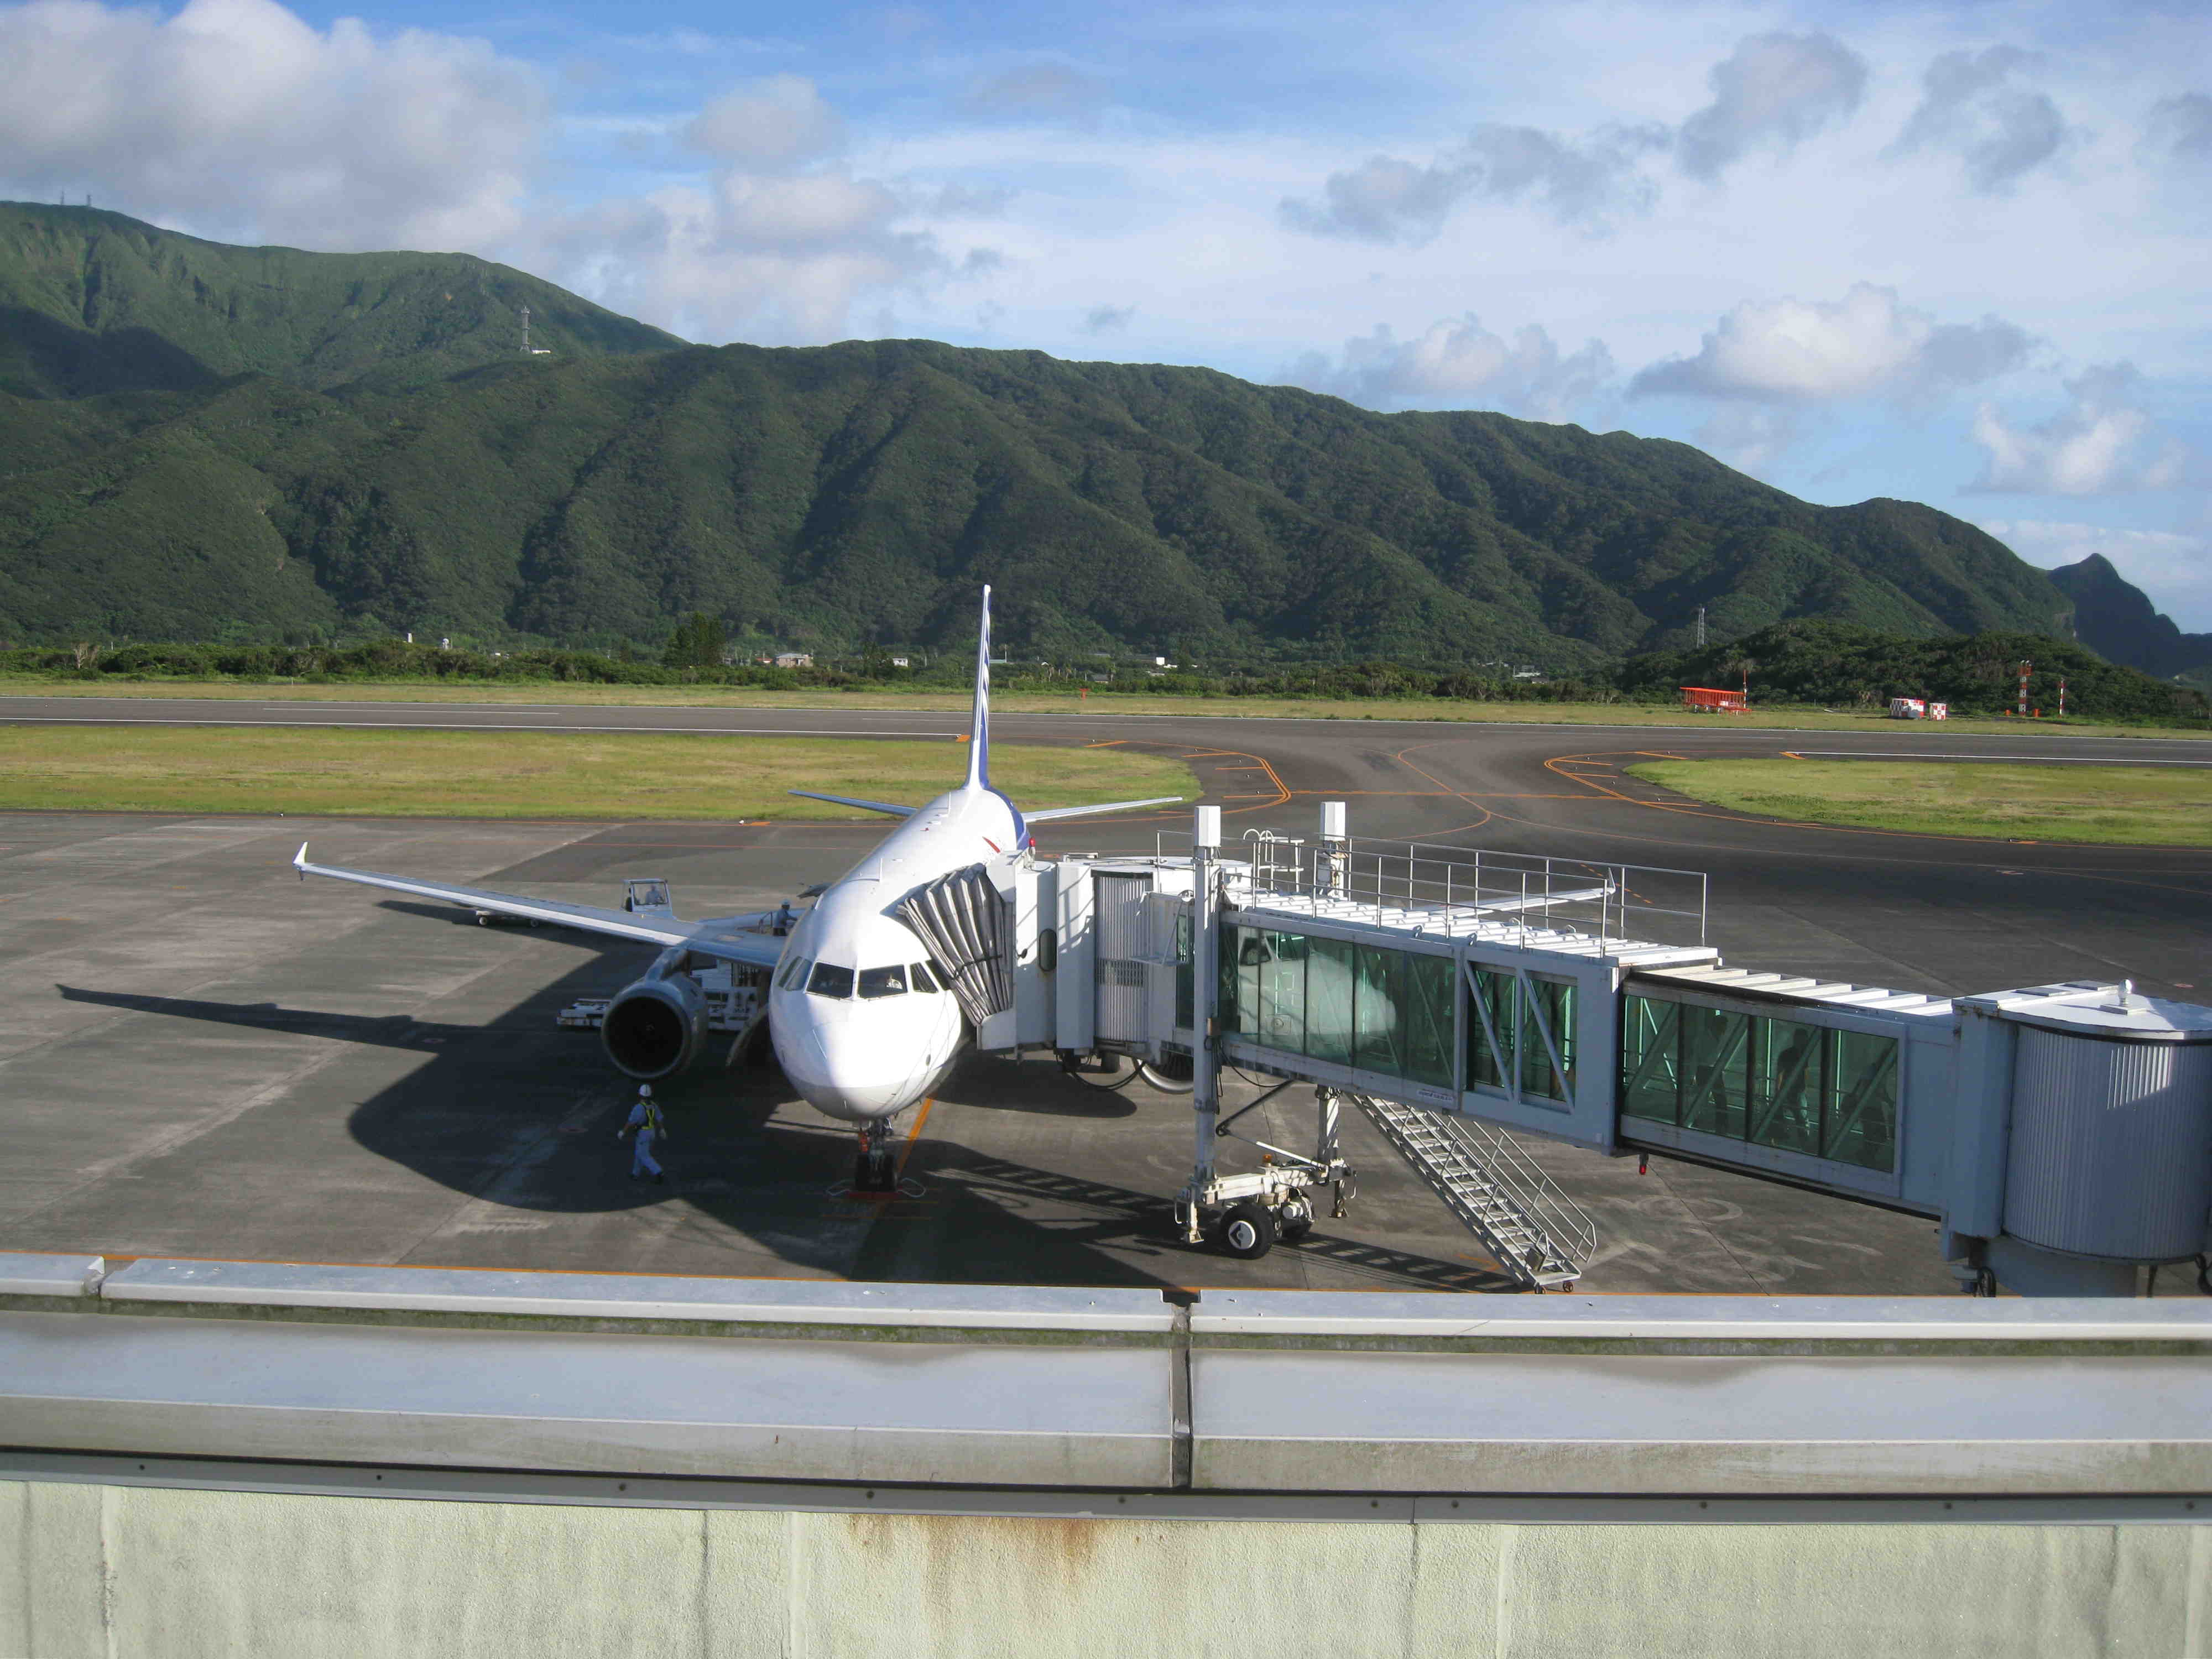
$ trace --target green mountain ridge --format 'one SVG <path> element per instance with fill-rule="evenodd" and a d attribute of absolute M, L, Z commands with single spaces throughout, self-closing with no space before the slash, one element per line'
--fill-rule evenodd
<path fill-rule="evenodd" d="M 676 337 L 603 309 L 533 276 L 465 254 L 322 254 L 281 247 L 240 248 L 167 232 L 109 211 L 27 204 L 0 204 L 0 391 L 27 398 L 74 398 L 120 391 L 197 389 L 239 374 L 257 373 L 321 389 L 379 373 L 395 386 L 428 380 L 520 353 L 522 307 L 529 307 L 532 345 L 564 357 L 663 349 L 684 344 Z"/>
<path fill-rule="evenodd" d="M 2147 595 L 2128 582 L 2101 554 L 2092 553 L 2081 562 L 2048 572 L 2051 581 L 2075 603 L 2076 637 L 2113 663 L 2127 665 L 2159 678 L 2202 678 L 2212 672 L 2212 634 L 2183 632 L 2169 617 L 2157 611 Z"/>
<path fill-rule="evenodd" d="M 2063 632 L 2073 606 L 2060 589 L 1975 526 L 1910 501 L 1816 507 L 1741 475 L 1686 445 L 1474 413 L 1382 415 L 1294 388 L 1255 386 L 1206 369 L 1078 362 L 916 341 L 853 342 L 823 348 L 690 347 L 515 272 L 461 256 L 232 250 L 86 210 L 0 207 L 0 636 L 187 638 L 399 629 L 565 641 L 656 639 L 695 611 L 743 630 L 821 647 L 951 642 L 971 626 L 974 588 L 997 584 L 1001 639 L 1029 654 L 1159 651 L 1185 659 L 1389 657 L 1452 665 L 1528 661 L 1561 671 L 1689 641 L 1699 605 L 1718 639 L 1807 617 L 1929 637 L 1993 629 Z M 524 302 L 555 356 L 523 357 L 509 317 Z"/>

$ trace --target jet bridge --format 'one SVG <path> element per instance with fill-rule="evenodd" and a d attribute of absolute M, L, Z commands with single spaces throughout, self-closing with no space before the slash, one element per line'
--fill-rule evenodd
<path fill-rule="evenodd" d="M 1727 966 L 1706 940 L 1707 878 L 1693 872 L 1350 838 L 1342 803 L 1327 803 L 1313 837 L 1259 830 L 1224 849 L 1216 808 L 1199 807 L 1190 839 L 1161 837 L 1150 857 L 1011 857 L 976 869 L 995 898 L 1002 993 L 976 1022 L 979 1047 L 1189 1075 L 1196 1127 L 1193 1175 L 1176 1200 L 1184 1234 L 1249 1256 L 1312 1225 L 1323 1194 L 1340 1216 L 1355 1185 L 1336 1133 L 1344 1106 L 1361 1111 L 1512 1276 L 1530 1290 L 1572 1284 L 1595 1245 L 1595 1229 L 1512 1137 L 1527 1133 L 1609 1153 L 1683 1157 L 1931 1217 L 1965 1288 L 1982 1293 L 2132 1294 L 2143 1267 L 2204 1261 L 2212 1202 L 2212 1011 L 2086 981 L 1951 1000 Z M 1249 1143 L 1264 1158 L 1255 1171 L 1223 1172 L 1219 1142 L 1249 1139 L 1218 1108 L 1222 1066 L 1316 1090 L 1311 1150 Z"/>

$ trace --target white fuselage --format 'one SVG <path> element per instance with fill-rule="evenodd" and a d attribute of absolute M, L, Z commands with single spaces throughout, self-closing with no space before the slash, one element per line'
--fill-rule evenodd
<path fill-rule="evenodd" d="M 858 1123 L 887 1118 L 925 1097 L 948 1069 L 964 1041 L 962 1012 L 949 988 L 920 988 L 934 979 L 922 940 L 892 913 L 899 902 L 921 885 L 1026 844 L 1027 828 L 1006 798 L 988 787 L 971 785 L 947 793 L 919 809 L 866 857 L 828 888 L 793 930 L 771 981 L 768 1018 L 775 1051 L 788 1079 L 809 1103 L 831 1118 Z"/>

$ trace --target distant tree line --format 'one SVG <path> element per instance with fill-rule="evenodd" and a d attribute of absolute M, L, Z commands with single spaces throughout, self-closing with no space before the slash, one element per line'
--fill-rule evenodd
<path fill-rule="evenodd" d="M 1796 621 L 1693 651 L 1635 656 L 1611 672 L 1540 680 L 1368 661 L 1252 669 L 1006 663 L 994 670 L 1000 690 L 1228 698 L 1673 704 L 1683 685 L 1748 686 L 1753 704 L 1878 709 L 1899 696 L 1946 701 L 1958 714 L 1993 714 L 2014 706 L 2020 662 L 2031 661 L 2030 704 L 2055 716 L 2059 679 L 2066 679 L 2068 712 L 2103 720 L 2169 722 L 2212 718 L 2203 692 L 2107 663 L 2078 643 L 2004 631 L 1929 639 L 1905 638 L 1836 623 Z M 352 647 L 144 644 L 0 649 L 0 672 L 100 680 L 148 678 L 401 682 L 503 682 L 837 689 L 890 684 L 964 686 L 970 671 L 964 653 L 945 653 L 923 669 L 899 665 L 881 648 L 811 668 L 781 668 L 755 661 L 724 662 L 728 647 L 720 622 L 699 613 L 674 629 L 656 661 L 596 652 L 537 648 L 502 653 L 385 640 Z"/>
<path fill-rule="evenodd" d="M 2085 646 L 2045 636 L 2003 631 L 1927 638 L 1904 638 L 1834 623 L 1797 620 L 1694 651 L 1650 654 L 1630 659 L 1613 676 L 1624 693 L 1639 699 L 1660 697 L 1686 684 L 1735 688 L 1747 678 L 1752 702 L 1851 708 L 1883 708 L 1894 697 L 1915 697 L 1945 702 L 1956 714 L 1994 714 L 2016 708 L 2021 664 L 2029 663 L 2029 705 L 2048 717 L 2057 714 L 2059 681 L 2065 680 L 2068 713 L 2119 720 L 2203 720 L 2209 713 L 2203 692 L 2106 662 Z"/>

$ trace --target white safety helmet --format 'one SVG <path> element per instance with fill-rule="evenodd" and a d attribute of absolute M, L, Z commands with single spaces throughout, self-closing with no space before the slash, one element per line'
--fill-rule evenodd
<path fill-rule="evenodd" d="M 641 1098 L 650 1098 L 653 1092 L 649 1085 L 641 1084 L 638 1093 Z"/>

